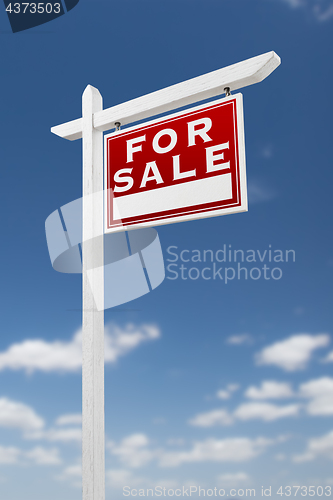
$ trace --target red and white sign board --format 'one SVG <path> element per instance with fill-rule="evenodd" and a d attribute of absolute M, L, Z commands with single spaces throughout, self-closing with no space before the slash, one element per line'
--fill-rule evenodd
<path fill-rule="evenodd" d="M 114 132 L 105 136 L 105 233 L 191 220 L 246 211 L 247 207 L 243 107 L 242 94 L 237 94 L 206 104 L 123 130 Z"/>

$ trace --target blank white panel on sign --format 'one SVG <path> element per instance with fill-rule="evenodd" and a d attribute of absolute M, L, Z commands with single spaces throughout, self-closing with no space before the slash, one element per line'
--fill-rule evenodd
<path fill-rule="evenodd" d="M 204 179 L 193 181 L 189 184 L 180 184 L 120 197 L 113 199 L 113 211 L 115 219 L 121 219 L 143 215 L 149 213 L 153 213 L 182 208 L 189 206 L 202 204 L 222 200 L 226 200 L 232 197 L 231 174 L 229 173 Z"/>

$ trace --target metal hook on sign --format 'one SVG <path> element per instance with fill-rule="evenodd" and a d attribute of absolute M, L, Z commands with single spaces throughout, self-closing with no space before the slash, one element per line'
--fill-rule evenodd
<path fill-rule="evenodd" d="M 121 127 L 121 123 L 119 122 L 115 122 L 115 127 L 116 131 L 119 131 Z"/>
<path fill-rule="evenodd" d="M 225 87 L 224 90 L 226 97 L 230 96 L 231 94 L 230 87 Z"/>

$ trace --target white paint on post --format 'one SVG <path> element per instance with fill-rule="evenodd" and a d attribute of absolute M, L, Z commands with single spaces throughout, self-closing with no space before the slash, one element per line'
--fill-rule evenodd
<path fill-rule="evenodd" d="M 105 500 L 105 443 L 104 420 L 104 310 L 98 312 L 94 299 L 93 291 L 97 291 L 99 296 L 104 293 L 104 275 L 100 270 L 104 263 L 103 245 L 103 133 L 94 129 L 93 124 L 93 114 L 103 109 L 102 98 L 98 90 L 89 85 L 85 90 L 82 97 L 83 174 L 83 232 L 82 255 L 83 312 L 82 327 L 83 332 L 82 347 L 83 358 L 82 365 L 82 464 L 83 500 Z M 99 192 L 100 195 L 92 195 Z"/>
<path fill-rule="evenodd" d="M 225 86 L 233 91 L 262 81 L 274 71 L 280 64 L 280 57 L 272 51 L 229 66 L 171 86 L 104 110 L 99 111 L 94 114 L 94 127 L 101 131 L 109 130 L 115 127 L 115 123 L 119 122 L 124 125 L 203 100 L 223 94 Z M 51 131 L 58 136 L 71 140 L 82 138 L 82 118 L 53 127 Z"/>

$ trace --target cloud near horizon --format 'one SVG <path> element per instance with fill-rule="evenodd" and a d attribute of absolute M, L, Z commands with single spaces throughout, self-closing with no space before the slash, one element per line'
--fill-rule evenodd
<path fill-rule="evenodd" d="M 307 447 L 303 454 L 295 455 L 293 457 L 293 461 L 297 463 L 312 461 L 320 457 L 328 459 L 333 460 L 333 431 L 331 431 L 327 434 L 319 437 L 308 439 Z"/>
<path fill-rule="evenodd" d="M 241 438 L 234 438 L 220 439 L 210 438 L 203 441 L 197 441 L 193 444 L 192 448 L 186 451 L 180 451 L 164 453 L 160 460 L 161 467 L 176 467 L 184 463 L 207 462 L 245 462 L 254 458 L 263 453 L 269 445 L 273 444 L 273 440 L 260 437 L 254 439 L 239 437 Z"/>
<path fill-rule="evenodd" d="M 81 425 L 82 423 L 82 415 L 81 413 L 77 413 L 75 414 L 68 414 L 62 415 L 57 418 L 55 423 L 57 426 L 72 425 Z"/>
<path fill-rule="evenodd" d="M 0 446 L 0 464 L 13 465 L 11 464 L 32 465 L 60 465 L 62 461 L 59 455 L 59 451 L 57 448 L 53 448 L 49 449 L 41 447 L 36 447 L 30 450 L 26 451 L 16 447 L 6 447 Z"/>
<path fill-rule="evenodd" d="M 276 442 L 271 439 L 260 437 L 252 439 L 244 437 L 221 439 L 210 438 L 203 441 L 195 441 L 190 449 L 169 451 L 162 448 L 152 448 L 150 441 L 145 434 L 133 434 L 125 438 L 118 444 L 111 442 L 107 443 L 107 447 L 111 453 L 116 456 L 125 467 L 137 468 L 145 466 L 153 460 L 157 460 L 160 467 L 177 467 L 185 463 L 216 462 L 245 462 L 254 458 L 265 452 L 268 446 L 272 445 Z"/>
<path fill-rule="evenodd" d="M 51 342 L 41 339 L 27 339 L 20 343 L 12 344 L 6 351 L 0 352 L 0 371 L 7 369 L 16 371 L 23 370 L 27 373 L 30 374 L 38 370 L 44 372 L 77 372 L 81 369 L 82 363 L 82 332 L 80 330 L 75 333 L 70 341 L 55 341 Z M 144 342 L 158 339 L 161 336 L 159 328 L 155 325 L 145 324 L 137 326 L 132 324 L 129 324 L 122 328 L 112 324 L 105 327 L 105 363 L 114 363 L 121 357 L 127 354 Z"/>
<path fill-rule="evenodd" d="M 40 431 L 44 426 L 44 420 L 29 406 L 23 403 L 11 400 L 3 396 L 0 400 L 0 427 L 7 428 L 18 429 L 24 431 Z"/>

